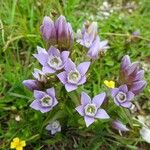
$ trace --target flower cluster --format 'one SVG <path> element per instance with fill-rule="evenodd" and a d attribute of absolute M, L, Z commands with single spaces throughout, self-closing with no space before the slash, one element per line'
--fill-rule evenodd
<path fill-rule="evenodd" d="M 73 47 L 74 40 L 73 31 L 71 25 L 67 22 L 65 16 L 60 16 L 55 22 L 49 17 L 45 16 L 41 28 L 41 32 L 42 36 L 48 47 L 47 50 L 38 46 L 37 49 L 37 53 L 32 55 L 37 59 L 41 66 L 41 69 L 34 69 L 33 74 L 34 79 L 25 80 L 23 83 L 27 88 L 33 92 L 35 100 L 30 104 L 30 107 L 43 113 L 49 112 L 54 109 L 59 102 L 57 98 L 57 92 L 54 87 L 49 86 L 52 85 L 57 86 L 59 81 L 63 84 L 67 92 L 75 91 L 79 86 L 85 84 L 87 80 L 86 76 L 90 66 L 90 61 L 85 61 L 77 65 L 71 60 L 70 55 L 71 50 Z M 107 103 L 110 95 L 116 105 L 127 108 L 131 107 L 134 96 L 138 94 L 142 91 L 146 84 L 146 83 L 143 79 L 144 71 L 139 69 L 138 63 L 131 63 L 129 56 L 124 56 L 122 60 L 120 72 L 120 76 L 117 87 L 114 81 L 109 81 L 105 80 L 104 83 L 109 89 L 108 90 L 109 94 L 104 93 L 106 92 L 98 93 L 92 100 L 88 94 L 82 91 L 81 96 L 81 104 L 75 108 L 76 110 L 84 119 L 87 127 L 93 123 L 94 123 L 95 119 L 108 119 L 111 117 L 107 113 L 102 107 L 102 104 Z M 98 33 L 98 29 L 96 21 L 91 23 L 86 22 L 82 30 L 78 30 L 77 33 L 76 41 L 86 49 L 88 49 L 87 54 L 90 58 L 94 59 L 98 59 L 99 55 L 104 54 L 109 47 L 107 40 L 101 41 Z M 61 131 L 61 126 L 58 120 L 54 120 L 54 122 L 50 122 L 45 128 L 53 134 Z M 123 131 L 128 131 L 127 127 L 119 121 L 115 119 L 116 120 L 112 124 L 114 128 Z M 55 77 L 55 80 L 52 78 Z"/>

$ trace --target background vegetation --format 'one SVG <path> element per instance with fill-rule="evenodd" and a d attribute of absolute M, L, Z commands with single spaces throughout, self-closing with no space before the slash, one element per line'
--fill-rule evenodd
<path fill-rule="evenodd" d="M 64 92 L 61 93 L 62 98 L 66 99 L 67 106 L 62 106 L 65 111 L 56 113 L 60 117 L 64 112 L 66 116 L 62 121 L 62 132 L 53 137 L 45 131 L 45 122 L 46 116 L 30 108 L 29 105 L 33 100 L 32 93 L 25 88 L 22 84 L 22 81 L 32 77 L 31 73 L 38 65 L 37 61 L 33 58 L 32 54 L 36 52 L 36 47 L 37 45 L 45 47 L 40 34 L 39 28 L 41 24 L 42 20 L 45 15 L 49 15 L 53 18 L 57 17 L 61 14 L 65 15 L 67 19 L 72 25 L 75 32 L 79 28 L 81 28 L 83 23 L 85 20 L 98 21 L 99 29 L 99 33 L 102 39 L 108 39 L 110 48 L 104 58 L 94 62 L 95 64 L 91 69 L 88 81 L 89 82 L 76 91 L 80 93 L 81 90 L 90 91 L 91 96 L 105 90 L 103 83 L 104 79 L 111 79 L 116 80 L 118 76 L 119 67 L 122 56 L 128 54 L 133 61 L 139 60 L 142 64 L 141 66 L 145 71 L 145 78 L 148 84 L 150 80 L 150 0 L 141 0 L 134 1 L 134 6 L 131 5 L 133 1 L 123 0 L 109 0 L 109 2 L 114 9 L 111 14 L 110 9 L 106 10 L 110 15 L 105 14 L 101 8 L 103 4 L 103 0 L 1 0 L 0 5 L 0 149 L 4 150 L 8 150 L 11 140 L 17 136 L 27 141 L 26 149 L 29 150 L 68 149 L 70 150 L 75 149 L 79 150 L 86 149 L 94 150 L 103 149 L 135 149 L 140 148 L 146 150 L 149 146 L 141 139 L 139 132 L 140 127 L 130 126 L 131 132 L 120 136 L 118 132 L 112 130 L 108 124 L 103 121 L 99 127 L 98 123 L 88 128 L 84 126 L 78 126 L 75 121 L 78 116 L 69 111 L 68 107 L 74 108 L 74 104 L 70 101 L 74 95 L 65 96 Z M 136 116 L 140 114 L 145 115 L 150 113 L 150 84 L 136 99 L 135 104 L 140 108 L 131 115 Z M 72 58 L 77 62 L 82 61 L 82 49 L 74 49 L 73 51 Z M 124 113 L 120 113 L 120 118 L 124 118 L 126 123 L 133 124 L 133 120 L 127 120 L 129 116 L 124 116 Z M 140 38 L 134 38 L 131 34 L 135 31 L 140 31 Z M 76 56 L 81 56 L 79 61 Z M 112 111 L 111 107 L 108 111 Z M 82 120 L 78 120 L 79 124 Z M 69 120 L 66 118 L 73 118 Z M 16 120 L 20 117 L 19 121 Z M 48 116 L 50 118 L 52 114 Z"/>

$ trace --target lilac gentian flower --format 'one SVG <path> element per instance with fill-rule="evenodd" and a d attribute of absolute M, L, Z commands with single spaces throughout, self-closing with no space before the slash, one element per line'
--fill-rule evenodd
<path fill-rule="evenodd" d="M 95 59 L 97 59 L 99 55 L 100 54 L 101 54 L 105 53 L 108 48 L 109 48 L 108 43 L 108 41 L 107 40 L 101 41 L 100 40 L 99 36 L 97 36 L 95 40 L 91 46 L 87 54 L 90 58 Z"/>
<path fill-rule="evenodd" d="M 67 22 L 65 17 L 61 15 L 55 22 L 52 21 L 50 17 L 44 17 L 43 24 L 41 26 L 41 32 L 44 39 L 51 45 L 56 46 L 61 50 L 67 49 L 67 50 L 71 48 L 73 44 L 74 39 L 73 35 L 73 31 L 71 26 L 70 23 Z"/>
<path fill-rule="evenodd" d="M 45 16 L 43 20 L 43 22 L 40 28 L 43 38 L 43 39 L 52 45 L 55 45 L 57 41 L 56 32 L 55 26 L 53 21 L 52 21 L 50 17 L 46 16 Z"/>
<path fill-rule="evenodd" d="M 146 81 L 143 80 L 144 74 L 144 70 L 139 69 L 139 63 L 137 62 L 131 63 L 130 59 L 128 55 L 125 55 L 122 59 L 120 73 L 120 80 L 121 84 L 126 84 L 128 86 L 129 90 L 133 92 L 133 93 L 137 95 L 138 94 L 144 89 L 146 85 Z"/>
<path fill-rule="evenodd" d="M 32 91 L 36 90 L 40 90 L 42 86 L 42 84 L 47 82 L 47 77 L 45 73 L 38 69 L 34 69 L 34 72 L 32 73 L 34 78 L 34 81 L 33 79 L 25 80 L 23 81 L 23 85 L 27 88 Z"/>
<path fill-rule="evenodd" d="M 51 134 L 54 134 L 61 131 L 61 126 L 59 122 L 60 121 L 55 120 L 54 122 L 50 122 L 46 127 L 46 130 L 51 131 Z"/>
<path fill-rule="evenodd" d="M 56 105 L 57 105 L 58 102 L 56 98 L 55 97 L 55 89 L 53 87 L 48 89 L 47 88 L 46 92 L 35 90 L 34 89 L 34 94 L 35 100 L 31 103 L 30 107 L 36 110 L 38 110 L 42 112 L 43 113 L 45 113 L 51 110 L 52 110 L 52 108 Z"/>
<path fill-rule="evenodd" d="M 117 120 L 116 120 L 112 122 L 112 127 L 117 130 L 121 131 L 125 131 L 125 132 L 130 130 L 125 126 L 127 125 L 124 125 L 121 121 Z"/>
<path fill-rule="evenodd" d="M 76 65 L 70 60 L 72 59 L 68 59 L 68 60 L 65 65 L 64 69 L 66 70 L 62 72 L 57 75 L 60 80 L 65 86 L 66 90 L 69 92 L 74 90 L 77 89 L 78 85 L 81 85 L 85 83 L 86 81 L 86 75 L 85 75 L 88 69 L 89 69 L 90 63 L 91 62 L 84 62 L 80 64 L 76 67 Z"/>
<path fill-rule="evenodd" d="M 87 23 L 89 24 L 85 23 L 83 28 L 82 31 L 79 29 L 78 28 L 77 35 L 77 42 L 82 45 L 86 47 L 86 48 L 90 48 L 97 36 L 97 22 L 92 22 L 91 24 Z"/>
<path fill-rule="evenodd" d="M 111 90 L 111 94 L 113 98 L 116 105 L 121 106 L 128 108 L 130 108 L 132 104 L 131 101 L 133 100 L 134 96 L 134 94 L 130 91 L 128 89 L 127 85 L 123 84 L 125 85 L 121 85 L 119 88 L 115 88 Z"/>
<path fill-rule="evenodd" d="M 77 107 L 76 108 L 77 112 L 82 116 L 83 116 L 87 127 L 92 124 L 95 120 L 97 118 L 102 119 L 106 119 L 110 118 L 104 109 L 101 109 L 100 107 L 105 99 L 106 95 L 105 93 L 100 93 L 102 94 L 96 95 L 91 101 L 91 98 L 84 92 L 82 92 L 81 95 L 81 105 Z"/>
<path fill-rule="evenodd" d="M 48 52 L 44 49 L 40 47 L 37 47 L 38 51 L 38 54 L 34 54 L 34 57 L 37 58 L 37 59 L 41 64 L 43 67 L 42 69 L 44 73 L 48 74 L 48 73 L 52 74 L 50 73 L 54 73 L 58 70 L 64 69 L 63 68 L 68 58 L 69 54 L 69 52 L 68 51 L 64 51 L 60 53 L 59 50 L 52 46 L 51 46 L 48 51 Z"/>

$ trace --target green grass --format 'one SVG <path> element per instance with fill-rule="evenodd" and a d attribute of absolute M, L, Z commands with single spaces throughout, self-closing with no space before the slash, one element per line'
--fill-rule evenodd
<path fill-rule="evenodd" d="M 49 15 L 54 18 L 58 17 L 61 14 L 65 15 L 67 19 L 72 25 L 75 32 L 78 28 L 82 27 L 83 22 L 87 19 L 89 19 L 86 13 L 96 16 L 98 9 L 102 3 L 102 1 L 96 0 L 42 0 L 1 0 L 0 11 L 0 78 L 0 149 L 4 150 L 9 149 L 10 143 L 13 138 L 17 136 L 27 141 L 27 145 L 26 149 L 33 150 L 56 149 L 76 149 L 80 150 L 85 149 L 93 150 L 104 149 L 110 149 L 114 150 L 123 148 L 124 149 L 137 149 L 138 146 L 148 150 L 148 145 L 140 138 L 139 131 L 139 127 L 132 127 L 133 120 L 120 109 L 118 112 L 121 112 L 119 117 L 123 119 L 125 123 L 129 123 L 132 131 L 129 133 L 121 136 L 116 132 L 112 131 L 108 123 L 100 120 L 101 126 L 99 126 L 99 120 L 95 125 L 88 128 L 85 128 L 83 121 L 78 115 L 69 110 L 75 108 L 74 100 L 78 99 L 76 94 L 71 93 L 66 96 L 64 90 L 58 94 L 65 100 L 65 105 L 60 106 L 66 111 L 60 111 L 55 115 L 55 110 L 47 116 L 31 109 L 29 106 L 33 99 L 32 93 L 27 90 L 22 84 L 22 81 L 32 77 L 31 73 L 38 65 L 37 61 L 33 58 L 32 54 L 36 52 L 36 45 L 45 46 L 40 35 L 39 27 L 40 27 L 42 20 L 45 15 Z M 92 96 L 102 91 L 106 90 L 103 84 L 104 79 L 117 79 L 120 62 L 122 57 L 126 54 L 130 55 L 132 61 L 138 60 L 145 64 L 150 65 L 150 0 L 142 0 L 141 3 L 135 11 L 131 14 L 124 10 L 121 11 L 112 15 L 106 20 L 97 20 L 100 30 L 99 34 L 102 39 L 108 39 L 110 47 L 105 57 L 95 62 L 92 65 L 88 79 L 88 83 L 78 89 L 76 93 L 80 93 L 83 90 L 87 91 Z M 136 99 L 140 105 L 144 114 L 148 114 L 150 111 L 150 90 L 149 82 L 150 82 L 149 69 L 145 74 L 145 79 L 148 84 L 146 89 Z M 44 128 L 47 122 L 52 116 L 60 118 L 63 125 L 62 133 L 57 134 L 54 138 L 51 137 Z M 79 63 L 83 60 L 83 55 L 80 48 L 76 48 L 72 56 L 73 60 Z M 128 43 L 131 33 L 136 30 L 140 30 L 142 38 Z M 15 121 L 15 115 L 20 115 L 21 121 L 19 122 Z M 125 14 L 123 18 L 119 20 L 119 14 L 121 13 Z M 79 128 L 76 124 L 77 119 L 81 126 Z M 117 0 L 112 0 L 112 3 L 117 3 Z M 61 91 L 61 86 L 59 86 L 57 91 Z M 143 108 L 143 103 L 147 107 Z M 61 116 L 66 116 L 62 120 Z M 108 110 L 111 112 L 114 108 Z M 123 0 L 122 5 L 126 2 Z M 80 55 L 80 59 L 76 57 Z M 116 115 L 114 111 L 114 117 Z"/>

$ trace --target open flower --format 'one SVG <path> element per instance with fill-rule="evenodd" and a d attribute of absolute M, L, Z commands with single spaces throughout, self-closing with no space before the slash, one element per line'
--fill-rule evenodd
<path fill-rule="evenodd" d="M 54 73 L 58 70 L 61 70 L 64 66 L 68 58 L 69 54 L 69 52 L 68 51 L 64 51 L 60 53 L 58 49 L 52 46 L 51 46 L 48 51 L 48 52 L 44 49 L 40 47 L 37 47 L 38 53 L 39 54 L 34 54 L 34 57 L 38 59 L 37 60 L 41 63 L 42 66 L 43 64 L 43 69 L 42 67 L 43 72 L 47 74 L 49 73 L 52 74 L 50 73 Z"/>
<path fill-rule="evenodd" d="M 144 74 L 144 70 L 139 69 L 139 63 L 137 62 L 131 63 L 130 58 L 128 55 L 125 55 L 122 59 L 120 73 L 120 83 L 122 84 L 126 84 L 128 86 L 129 90 L 133 92 L 133 93 L 137 95 L 138 94 L 144 89 L 146 85 L 146 81 L 143 80 Z"/>
<path fill-rule="evenodd" d="M 121 85 L 121 86 L 117 88 L 113 88 L 111 91 L 111 94 L 114 100 L 114 103 L 119 106 L 124 106 L 122 107 L 130 108 L 132 105 L 131 101 L 133 100 L 134 96 L 134 94 L 130 91 L 128 91 L 128 89 L 127 85 Z"/>
<path fill-rule="evenodd" d="M 26 146 L 26 142 L 24 140 L 20 140 L 17 136 L 16 139 L 15 137 L 11 143 L 10 148 L 13 149 L 19 150 L 23 150 L 23 146 L 24 148 Z"/>
<path fill-rule="evenodd" d="M 96 95 L 91 101 L 91 98 L 84 92 L 82 92 L 81 95 L 81 105 L 75 108 L 80 115 L 83 116 L 87 127 L 92 124 L 95 120 L 97 118 L 102 119 L 106 119 L 110 118 L 104 109 L 101 109 L 100 107 L 105 99 L 106 95 L 105 93 L 100 93 L 102 94 Z"/>
<path fill-rule="evenodd" d="M 108 41 L 107 40 L 101 41 L 98 35 L 92 44 L 87 54 L 90 58 L 94 59 L 98 59 L 99 55 L 101 54 L 101 55 L 105 53 L 109 47 L 108 45 Z"/>
<path fill-rule="evenodd" d="M 53 45 L 60 49 L 60 50 L 69 49 L 72 47 L 74 39 L 73 35 L 73 31 L 70 23 L 67 22 L 65 17 L 61 15 L 55 22 L 52 21 L 50 17 L 46 16 L 45 16 L 42 24 L 40 30 L 41 28 L 41 31 L 42 35 L 45 41 L 49 43 L 49 45 Z"/>
<path fill-rule="evenodd" d="M 61 126 L 59 122 L 60 121 L 55 120 L 54 122 L 50 122 L 46 127 L 46 130 L 51 131 L 51 134 L 54 134 L 61 131 Z"/>
<path fill-rule="evenodd" d="M 125 131 L 125 132 L 130 130 L 125 126 L 127 125 L 124 125 L 121 121 L 117 120 L 116 120 L 112 122 L 112 127 L 115 129 L 119 131 Z"/>
<path fill-rule="evenodd" d="M 115 83 L 116 82 L 112 81 L 105 80 L 104 83 L 108 88 L 115 88 Z"/>
<path fill-rule="evenodd" d="M 60 80 L 65 86 L 66 90 L 69 92 L 74 90 L 77 89 L 78 85 L 84 84 L 86 81 L 86 75 L 85 75 L 88 69 L 89 69 L 90 63 L 91 62 L 84 62 L 80 64 L 76 67 L 76 65 L 70 60 L 72 59 L 68 59 L 68 60 L 65 65 L 64 69 L 66 70 L 62 72 L 57 75 Z"/>
<path fill-rule="evenodd" d="M 52 108 L 56 105 L 57 105 L 58 102 L 56 98 L 55 97 L 55 89 L 53 87 L 48 89 L 47 88 L 46 92 L 35 90 L 34 91 L 34 95 L 35 99 L 30 105 L 30 107 L 36 110 L 38 110 L 42 112 L 43 113 L 45 113 L 51 110 L 52 110 Z"/>

